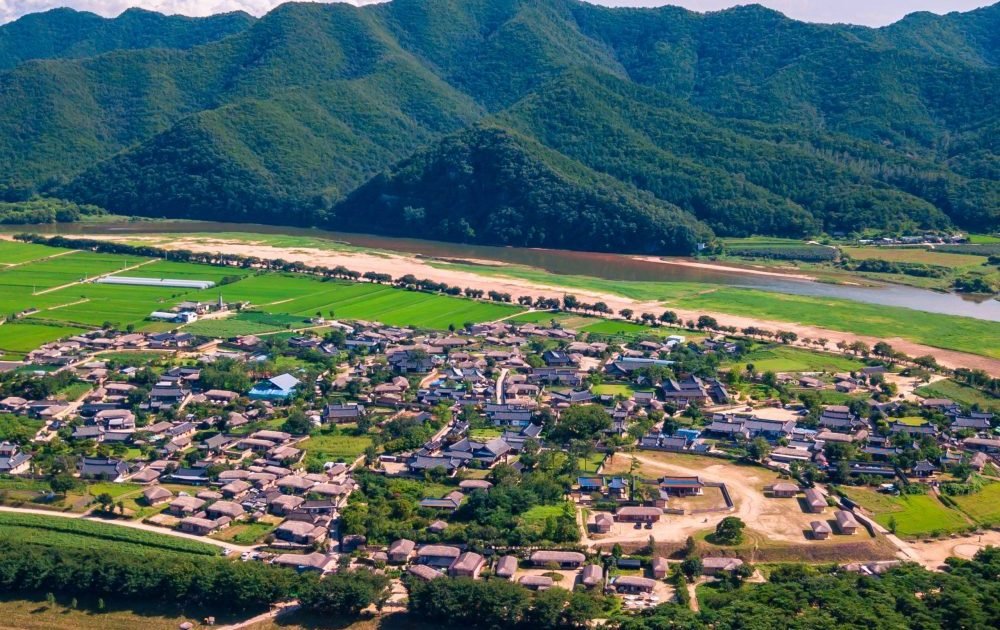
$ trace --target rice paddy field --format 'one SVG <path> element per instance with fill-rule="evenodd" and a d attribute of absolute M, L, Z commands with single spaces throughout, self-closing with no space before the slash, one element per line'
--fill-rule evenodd
<path fill-rule="evenodd" d="M 13 265 L 39 259 L 66 252 L 66 250 L 41 245 L 20 243 L 11 241 L 0 240 L 0 265 Z"/>
<path fill-rule="evenodd" d="M 53 248 L 0 240 L 0 314 L 31 312 L 14 324 L 0 325 L 0 351 L 8 358 L 18 359 L 40 345 L 109 323 L 120 328 L 132 325 L 141 330 L 158 331 L 173 329 L 173 324 L 148 321 L 150 312 L 169 309 L 182 301 L 213 301 L 221 295 L 226 301 L 249 301 L 256 312 L 225 319 L 194 322 L 187 329 L 197 334 L 225 338 L 247 334 L 261 334 L 308 326 L 308 319 L 318 314 L 350 320 L 378 321 L 384 324 L 436 329 L 504 318 L 521 312 L 520 307 L 403 290 L 379 285 L 330 280 L 292 274 L 255 272 L 250 270 Z M 124 272 L 127 276 L 214 281 L 218 286 L 206 290 L 97 284 L 86 281 L 100 275 Z"/>

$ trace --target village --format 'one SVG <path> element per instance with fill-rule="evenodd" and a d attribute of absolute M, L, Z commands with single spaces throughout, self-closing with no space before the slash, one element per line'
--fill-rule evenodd
<path fill-rule="evenodd" d="M 185 332 L 90 332 L 45 345 L 8 372 L 0 414 L 25 419 L 36 433 L 0 446 L 0 475 L 32 480 L 45 491 L 3 491 L 4 510 L 39 509 L 213 541 L 228 554 L 321 574 L 361 566 L 421 580 L 492 575 L 536 590 L 577 585 L 619 595 L 627 608 L 643 609 L 679 597 L 674 576 L 683 566 L 689 580 L 764 579 L 752 563 L 771 560 L 840 561 L 845 569 L 873 574 L 922 556 L 907 541 L 907 512 L 883 514 L 876 508 L 887 500 L 936 497 L 974 477 L 988 490 L 997 477 L 998 440 L 993 413 L 914 393 L 921 383 L 943 378 L 872 354 L 828 361 L 851 370 L 758 371 L 750 362 L 773 344 L 692 330 L 636 336 L 586 334 L 539 316 L 534 323 L 495 321 L 444 332 L 324 320 L 319 331 L 270 337 L 209 338 Z M 185 306 L 202 314 L 229 308 L 221 301 Z M 397 580 L 390 605 L 404 606 L 406 591 Z M 73 399 L 31 395 L 69 388 Z M 969 532 L 990 523 L 965 519 Z"/>

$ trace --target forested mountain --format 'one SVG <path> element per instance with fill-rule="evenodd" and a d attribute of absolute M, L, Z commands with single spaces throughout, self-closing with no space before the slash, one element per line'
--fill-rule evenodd
<path fill-rule="evenodd" d="M 34 15 L 0 28 L 0 88 L 0 198 L 16 200 L 38 193 L 94 204 L 122 213 L 299 224 L 490 243 L 647 252 L 686 251 L 715 234 L 799 235 L 864 229 L 1000 228 L 999 114 L 1000 4 L 961 15 L 916 14 L 883 29 L 801 23 L 755 5 L 702 15 L 677 8 L 611 9 L 571 0 L 395 0 L 361 8 L 340 4 L 285 4 L 258 20 L 239 14 L 196 20 L 129 11 L 113 21 L 63 10 Z M 13 45 L 34 31 L 45 35 L 31 46 Z"/>
<path fill-rule="evenodd" d="M 215 41 L 248 28 L 256 20 L 248 14 L 240 12 L 216 15 L 206 18 L 190 18 L 182 16 L 168 16 L 140 9 L 128 9 L 115 19 L 106 19 L 95 14 L 67 9 L 54 9 L 43 13 L 30 14 L 13 23 L 0 27 L 0 69 L 7 69 L 31 59 L 80 58 L 117 50 L 149 48 L 188 48 Z"/>

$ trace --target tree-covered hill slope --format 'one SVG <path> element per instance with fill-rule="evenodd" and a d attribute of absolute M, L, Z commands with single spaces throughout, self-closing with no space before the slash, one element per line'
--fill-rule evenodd
<path fill-rule="evenodd" d="M 383 201 L 374 215 L 360 207 L 402 190 L 425 211 L 426 225 L 410 224 L 409 233 L 453 239 L 594 249 L 666 250 L 716 235 L 798 235 L 866 229 L 997 229 L 1000 225 L 1000 177 L 998 171 L 1000 5 L 945 17 L 919 13 L 883 29 L 801 23 L 755 5 L 701 15 L 678 8 L 612 9 L 573 0 L 395 0 L 359 8 L 344 4 L 284 4 L 259 20 L 237 13 L 194 21 L 132 10 L 113 20 L 69 11 L 49 11 L 0 27 L 0 199 L 19 200 L 38 194 L 59 196 L 124 213 L 322 225 L 396 233 L 400 209 Z M 595 229 L 561 239 L 531 221 L 548 216 L 551 201 L 567 193 L 596 226 L 623 226 L 627 235 L 613 238 Z M 518 169 L 544 174 L 501 203 L 471 206 L 485 185 L 484 173 L 504 174 L 500 160 L 514 158 Z M 431 168 L 479 163 L 486 170 L 454 171 L 469 190 L 435 202 L 445 184 Z M 628 229 L 647 221 L 650 237 L 639 246 Z M 483 207 L 507 214 L 485 218 Z M 514 183 L 501 179 L 497 192 Z"/>

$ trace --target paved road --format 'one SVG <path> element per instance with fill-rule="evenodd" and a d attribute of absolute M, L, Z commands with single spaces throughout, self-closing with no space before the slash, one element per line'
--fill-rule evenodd
<path fill-rule="evenodd" d="M 54 517 L 72 519 L 83 519 L 100 522 L 108 525 L 141 530 L 200 542 L 241 553 L 255 551 L 257 547 L 239 545 L 169 529 L 140 522 L 98 518 L 85 514 L 59 512 L 28 508 L 21 508 L 5 506 L 0 506 L 0 511 L 5 512 L 35 514 Z"/>

